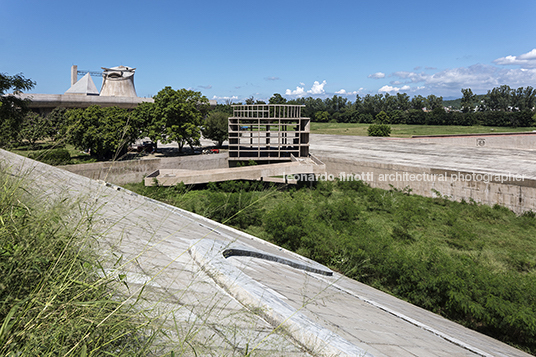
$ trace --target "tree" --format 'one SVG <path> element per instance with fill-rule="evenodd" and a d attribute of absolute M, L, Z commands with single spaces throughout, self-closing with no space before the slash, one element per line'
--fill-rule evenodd
<path fill-rule="evenodd" d="M 330 120 L 330 116 L 328 112 L 326 111 L 319 111 L 314 114 L 314 117 L 315 121 L 320 122 L 327 122 Z"/>
<path fill-rule="evenodd" d="M 397 97 L 398 107 L 397 109 L 403 111 L 409 110 L 411 106 L 410 99 L 409 95 L 406 93 L 397 93 Z"/>
<path fill-rule="evenodd" d="M 199 140 L 201 136 L 201 131 L 200 127 L 204 116 L 209 107 L 208 99 L 199 92 L 191 90 L 183 89 L 175 90 L 168 86 L 161 90 L 154 98 L 154 105 L 153 120 L 148 128 L 149 136 L 154 141 L 159 140 L 164 143 L 177 142 L 180 153 L 186 143 L 193 149 L 193 145 L 199 145 Z"/>
<path fill-rule="evenodd" d="M 45 136 L 51 139 L 51 140 L 56 141 L 59 133 L 66 120 L 66 115 L 67 109 L 59 107 L 52 110 L 46 117 L 49 125 L 47 127 L 48 131 Z"/>
<path fill-rule="evenodd" d="M 443 108 L 443 99 L 440 95 L 440 97 L 438 97 L 432 94 L 427 97 L 425 102 L 426 104 L 426 108 L 430 111 L 432 111 L 437 108 Z"/>
<path fill-rule="evenodd" d="M 222 112 L 212 111 L 208 115 L 205 119 L 203 128 L 202 132 L 204 137 L 208 139 L 212 140 L 217 143 L 218 147 L 221 147 L 223 143 L 228 137 L 228 115 Z"/>
<path fill-rule="evenodd" d="M 47 137 L 50 130 L 49 121 L 38 114 L 33 112 L 28 112 L 25 117 L 20 133 L 20 138 L 27 141 L 30 145 L 32 149 L 36 147 L 36 142 L 43 139 Z"/>
<path fill-rule="evenodd" d="M 269 104 L 286 104 L 287 100 L 278 93 L 274 93 L 272 97 L 269 100 Z"/>
<path fill-rule="evenodd" d="M 411 108 L 417 110 L 422 110 L 425 106 L 426 108 L 426 99 L 421 95 L 416 95 L 418 96 L 414 96 L 411 101 Z"/>
<path fill-rule="evenodd" d="M 68 136 L 68 141 L 80 150 L 89 150 L 91 154 L 99 159 L 114 159 L 127 151 L 129 145 L 133 143 L 140 135 L 141 129 L 141 125 L 136 116 L 130 114 L 127 110 L 116 107 L 103 108 L 95 105 L 84 109 L 72 109 L 67 111 L 66 116 L 66 123 L 62 128 L 62 133 Z"/>
<path fill-rule="evenodd" d="M 388 115 L 383 111 L 382 111 L 376 115 L 375 118 L 375 122 L 379 124 L 388 124 L 390 119 Z"/>
<path fill-rule="evenodd" d="M 27 100 L 22 100 L 16 96 L 24 90 L 30 90 L 35 86 L 35 82 L 26 78 L 21 74 L 18 74 L 11 76 L 0 72 L 0 147 L 7 145 L 16 139 L 20 130 L 26 114 L 29 110 Z M 6 91 L 14 90 L 12 94 L 6 94 Z"/>
<path fill-rule="evenodd" d="M 461 104 L 463 113 L 467 113 L 473 111 L 475 106 L 476 97 L 470 88 L 466 89 L 461 88 L 462 95 Z"/>
<path fill-rule="evenodd" d="M 483 99 L 483 110 L 500 111 L 506 111 L 511 109 L 512 93 L 512 89 L 507 85 L 501 85 L 503 86 L 493 88 L 491 91 L 489 91 Z"/>

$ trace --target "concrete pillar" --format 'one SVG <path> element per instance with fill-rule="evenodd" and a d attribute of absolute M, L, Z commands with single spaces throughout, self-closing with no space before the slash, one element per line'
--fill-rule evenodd
<path fill-rule="evenodd" d="M 77 65 L 73 65 L 71 68 L 71 86 L 73 86 L 77 81 Z"/>

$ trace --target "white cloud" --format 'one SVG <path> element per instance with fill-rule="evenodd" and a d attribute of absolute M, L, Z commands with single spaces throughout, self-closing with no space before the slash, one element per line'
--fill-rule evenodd
<path fill-rule="evenodd" d="M 344 89 L 337 91 L 334 93 L 343 96 L 350 96 L 360 94 L 360 91 L 364 90 L 361 87 L 358 91 L 354 91 L 348 92 Z"/>
<path fill-rule="evenodd" d="M 286 88 L 285 95 L 292 96 L 301 97 L 306 94 L 319 95 L 325 94 L 325 92 L 324 87 L 327 83 L 325 79 L 321 84 L 320 82 L 315 80 L 310 90 L 305 91 L 305 89 L 304 84 L 300 82 L 301 86 L 297 86 L 295 90 L 287 89 Z"/>
<path fill-rule="evenodd" d="M 312 87 L 310 90 L 306 91 L 311 94 L 317 94 L 315 95 L 324 94 L 325 92 L 324 87 L 327 83 L 325 79 L 322 83 L 320 83 L 317 81 L 314 82 Z"/>
<path fill-rule="evenodd" d="M 376 73 L 368 75 L 368 78 L 379 79 L 384 78 L 386 76 L 385 73 L 379 72 Z"/>
<path fill-rule="evenodd" d="M 305 92 L 304 87 L 297 86 L 295 90 L 286 89 L 285 94 L 285 95 L 294 96 L 299 96 L 297 97 L 304 96 L 302 95 L 306 93 Z"/>
<path fill-rule="evenodd" d="M 426 79 L 429 75 L 426 74 L 422 72 L 421 73 L 405 71 L 399 71 L 393 73 L 392 76 L 401 78 L 406 80 L 412 83 L 415 83 L 425 81 Z"/>
<path fill-rule="evenodd" d="M 411 89 L 411 87 L 407 85 L 400 87 L 395 87 L 387 85 L 385 85 L 379 89 L 378 92 L 381 93 L 396 93 L 402 91 L 407 91 Z"/>
<path fill-rule="evenodd" d="M 236 100 L 239 98 L 236 96 L 229 97 L 227 96 L 218 96 L 214 95 L 212 99 L 217 100 Z"/>
<path fill-rule="evenodd" d="M 412 92 L 423 91 L 443 96 L 460 95 L 461 88 L 471 88 L 474 93 L 484 93 L 493 88 L 505 84 L 515 88 L 529 86 L 533 86 L 536 81 L 536 68 L 528 68 L 508 69 L 490 65 L 476 64 L 471 66 L 446 69 L 438 72 L 429 74 L 403 71 L 393 73 L 392 76 L 404 79 L 406 86 L 398 88 L 399 81 L 393 81 L 390 86 L 388 85 L 381 87 L 379 92 L 397 92 L 412 83 L 420 83 L 421 86 L 412 88 Z M 530 53 L 523 57 L 530 58 Z"/>
<path fill-rule="evenodd" d="M 536 48 L 529 52 L 518 56 L 514 56 L 510 55 L 496 59 L 493 62 L 499 65 L 518 65 L 522 68 L 536 68 Z"/>

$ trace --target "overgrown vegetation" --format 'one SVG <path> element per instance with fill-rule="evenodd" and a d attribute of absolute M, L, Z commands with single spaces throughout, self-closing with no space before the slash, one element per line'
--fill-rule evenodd
<path fill-rule="evenodd" d="M 103 276 L 98 256 L 94 254 L 92 249 L 98 246 L 91 223 L 91 217 L 77 210 L 77 205 L 67 205 L 66 201 L 54 203 L 44 203 L 27 191 L 22 180 L 14 178 L 8 174 L 5 166 L 0 172 L 0 269 L 2 276 L 0 283 L 0 356 L 147 356 L 153 336 L 146 324 L 151 321 L 114 297 L 114 280 Z"/>
<path fill-rule="evenodd" d="M 283 191 L 260 183 L 238 182 L 212 183 L 202 190 L 189 188 L 181 184 L 174 187 L 145 187 L 141 184 L 127 187 L 140 193 L 234 226 L 315 260 L 347 275 L 484 333 L 536 354 L 536 220 L 533 212 L 518 216 L 502 206 L 489 207 L 470 202 L 453 202 L 444 197 L 432 198 L 411 195 L 409 190 L 383 190 L 370 188 L 360 181 L 348 182 L 320 182 L 313 188 L 291 188 Z"/>
<path fill-rule="evenodd" d="M 391 128 L 389 125 L 385 124 L 371 124 L 368 128 L 367 130 L 368 136 L 381 137 L 389 137 L 391 132 Z"/>

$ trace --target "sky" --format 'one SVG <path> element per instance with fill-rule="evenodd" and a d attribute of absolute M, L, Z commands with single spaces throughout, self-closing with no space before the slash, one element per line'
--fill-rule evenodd
<path fill-rule="evenodd" d="M 10 75 L 21 73 L 37 83 L 31 93 L 62 94 L 70 87 L 70 67 L 77 64 L 79 70 L 100 71 L 102 67 L 127 66 L 136 68 L 135 83 L 138 96 L 147 97 L 155 95 L 164 87 L 193 89 L 221 103 L 228 101 L 239 102 L 251 97 L 266 101 L 276 92 L 288 99 L 309 96 L 323 98 L 341 95 L 355 102 L 356 94 L 405 93 L 411 96 L 433 94 L 448 99 L 461 97 L 461 88 L 469 88 L 478 95 L 504 84 L 514 88 L 530 86 L 536 87 L 536 0 L 490 1 L 452 0 L 448 2 L 424 1 L 299 0 L 247 1 L 181 1 L 154 0 L 150 1 L 0 0 L 0 72 Z M 103 79 L 92 77 L 99 90 Z"/>

